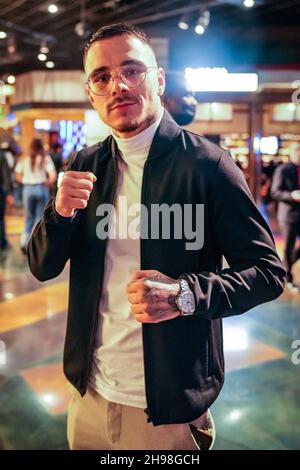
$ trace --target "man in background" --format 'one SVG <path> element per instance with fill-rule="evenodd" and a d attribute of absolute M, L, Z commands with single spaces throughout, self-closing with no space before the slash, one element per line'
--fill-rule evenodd
<path fill-rule="evenodd" d="M 278 207 L 278 220 L 281 232 L 284 239 L 284 263 L 287 273 L 287 286 L 293 293 L 300 293 L 300 286 L 294 282 L 294 277 L 292 271 L 293 264 L 300 258 L 300 246 L 295 250 L 297 238 L 300 236 L 300 141 L 291 146 L 290 163 L 280 165 L 276 170 L 274 174 L 271 190 L 271 195 L 273 199 L 279 202 Z"/>

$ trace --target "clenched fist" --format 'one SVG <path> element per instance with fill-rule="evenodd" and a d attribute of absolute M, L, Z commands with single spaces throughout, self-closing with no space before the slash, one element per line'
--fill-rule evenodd
<path fill-rule="evenodd" d="M 175 318 L 181 314 L 176 304 L 175 300 L 180 290 L 180 286 L 178 281 L 156 270 L 141 270 L 134 273 L 131 280 L 127 286 L 127 292 L 128 300 L 131 305 L 131 310 L 138 322 L 147 323 L 157 323 Z"/>
<path fill-rule="evenodd" d="M 66 217 L 73 217 L 74 213 L 76 209 L 82 209 L 86 208 L 93 187 L 93 183 L 97 180 L 96 176 L 91 172 L 67 171 L 64 175 L 58 190 L 55 201 L 55 208 L 59 215 Z"/>

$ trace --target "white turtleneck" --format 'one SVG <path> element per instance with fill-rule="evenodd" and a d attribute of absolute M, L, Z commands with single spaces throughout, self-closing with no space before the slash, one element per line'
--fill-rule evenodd
<path fill-rule="evenodd" d="M 143 353 L 142 330 L 141 324 L 136 321 L 127 298 L 126 287 L 134 272 L 140 269 L 140 238 L 134 239 L 117 237 L 108 241 L 105 262 L 105 269 L 102 293 L 99 308 L 99 324 L 94 351 L 92 371 L 89 380 L 90 385 L 106 400 L 125 405 L 144 408 L 146 404 Z M 132 219 L 136 220 L 137 214 L 132 217 L 125 212 L 124 203 L 126 196 L 128 209 L 134 204 L 140 204 L 143 170 L 153 138 L 162 118 L 163 110 L 160 118 L 148 128 L 137 135 L 127 139 L 122 139 L 113 134 L 121 155 L 118 159 L 118 180 L 115 203 L 116 215 L 116 233 L 127 233 L 127 228 Z"/>

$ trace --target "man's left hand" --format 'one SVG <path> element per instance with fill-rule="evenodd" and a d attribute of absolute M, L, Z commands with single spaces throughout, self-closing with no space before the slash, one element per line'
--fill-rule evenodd
<path fill-rule="evenodd" d="M 178 280 L 172 278 L 156 270 L 141 270 L 134 273 L 132 279 L 127 286 L 127 293 L 129 302 L 130 302 L 132 311 L 137 321 L 144 323 L 156 323 L 172 319 L 182 314 L 178 309 L 175 300 L 179 292 L 180 288 Z"/>

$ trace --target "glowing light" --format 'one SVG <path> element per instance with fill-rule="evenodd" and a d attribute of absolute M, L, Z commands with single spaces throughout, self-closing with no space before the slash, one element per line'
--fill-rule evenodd
<path fill-rule="evenodd" d="M 57 401 L 55 396 L 54 395 L 50 393 L 46 393 L 46 394 L 41 395 L 41 400 L 48 405 L 52 405 Z"/>
<path fill-rule="evenodd" d="M 40 49 L 40 53 L 44 54 L 48 54 L 49 52 L 49 48 L 46 46 L 41 46 Z"/>
<path fill-rule="evenodd" d="M 13 75 L 9 75 L 7 78 L 7 82 L 11 85 L 12 85 L 14 84 L 16 79 L 15 78 Z"/>
<path fill-rule="evenodd" d="M 46 61 L 47 57 L 45 54 L 40 53 L 39 55 L 38 53 L 38 59 L 41 61 Z"/>
<path fill-rule="evenodd" d="M 185 68 L 185 77 L 192 90 L 196 92 L 204 91 L 227 92 L 253 92 L 257 90 L 258 86 L 258 75 L 255 73 L 229 73 L 226 68 L 200 68 L 195 69 L 189 68 Z"/>
<path fill-rule="evenodd" d="M 53 4 L 50 4 L 48 7 L 48 12 L 52 14 L 53 14 L 57 13 L 58 9 L 57 5 Z"/>
<path fill-rule="evenodd" d="M 260 149 L 261 153 L 265 153 L 274 155 L 277 153 L 278 149 L 278 140 L 276 136 L 270 136 L 268 137 L 262 137 L 260 141 Z"/>
<path fill-rule="evenodd" d="M 183 20 L 182 20 L 178 22 L 178 27 L 183 30 L 188 30 L 189 28 L 189 26 L 187 22 Z"/>
<path fill-rule="evenodd" d="M 46 67 L 49 68 L 54 68 L 55 67 L 55 63 L 51 61 L 47 61 L 46 63 Z"/>
<path fill-rule="evenodd" d="M 14 54 L 16 52 L 16 48 L 15 45 L 11 44 L 13 45 L 10 45 L 8 46 L 8 50 L 9 54 Z"/>
<path fill-rule="evenodd" d="M 228 418 L 231 421 L 237 421 L 242 415 L 241 411 L 237 410 L 234 410 L 229 413 Z"/>
<path fill-rule="evenodd" d="M 255 1 L 253 0 L 244 0 L 244 2 L 243 3 L 246 8 L 251 8 L 255 5 Z"/>
<path fill-rule="evenodd" d="M 224 347 L 226 351 L 238 351 L 247 350 L 249 346 L 249 340 L 247 331 L 245 329 L 236 327 L 227 327 L 229 328 L 224 328 Z"/>
<path fill-rule="evenodd" d="M 199 24 L 197 26 L 196 24 L 195 31 L 196 33 L 200 35 L 204 34 L 205 32 L 205 27 L 203 25 Z"/>
<path fill-rule="evenodd" d="M 14 298 L 14 294 L 10 292 L 8 292 L 4 294 L 4 296 L 6 300 L 12 300 Z"/>
<path fill-rule="evenodd" d="M 5 39 L 7 37 L 7 33 L 3 31 L 0 31 L 0 39 Z"/>

